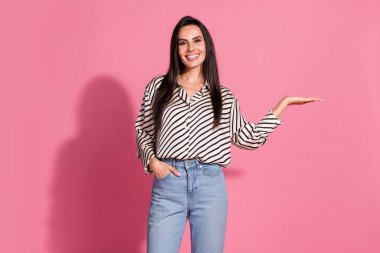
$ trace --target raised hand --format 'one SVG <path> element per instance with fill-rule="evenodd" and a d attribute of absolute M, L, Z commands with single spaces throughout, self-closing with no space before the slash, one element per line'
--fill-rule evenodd
<path fill-rule="evenodd" d="M 279 117 L 284 109 L 289 105 L 299 105 L 311 102 L 320 101 L 324 101 L 324 99 L 323 98 L 309 97 L 300 97 L 291 95 L 287 95 L 287 96 L 280 100 L 276 106 L 272 111 L 275 116 L 278 117 Z"/>
<path fill-rule="evenodd" d="M 302 104 L 308 103 L 311 102 L 320 101 L 324 101 L 324 99 L 323 98 L 307 97 L 301 97 L 289 95 L 284 98 L 285 102 L 286 100 L 287 105 Z"/>

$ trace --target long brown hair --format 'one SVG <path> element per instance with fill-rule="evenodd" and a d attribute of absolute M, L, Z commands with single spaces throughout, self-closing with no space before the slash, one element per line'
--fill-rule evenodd
<path fill-rule="evenodd" d="M 155 137 L 162 126 L 162 117 L 164 108 L 169 102 L 176 85 L 178 74 L 182 72 L 185 68 L 185 66 L 182 62 L 178 54 L 178 35 L 181 28 L 187 25 L 197 25 L 200 29 L 204 38 L 206 46 L 206 55 L 202 67 L 202 72 L 204 79 L 210 84 L 210 93 L 213 106 L 214 117 L 213 128 L 217 127 L 220 123 L 222 107 L 222 100 L 215 51 L 212 38 L 206 27 L 198 20 L 190 16 L 186 16 L 179 20 L 172 33 L 170 49 L 170 63 L 169 68 L 155 94 L 153 102 L 153 114 L 155 125 Z"/>

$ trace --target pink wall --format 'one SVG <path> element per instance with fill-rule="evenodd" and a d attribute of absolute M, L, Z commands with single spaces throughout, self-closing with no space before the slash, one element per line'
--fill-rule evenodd
<path fill-rule="evenodd" d="M 225 252 L 296 253 L 380 253 L 380 164 L 378 147 L 380 123 L 380 44 L 379 1 L 251 1 L 188 1 L 181 3 L 177 1 L 40 1 L 9 1 L 0 8 L 1 51 L 0 130 L 0 253 L 92 253 L 145 252 L 146 221 L 153 177 L 143 173 L 141 162 L 137 157 L 133 124 L 137 115 L 145 84 L 155 75 L 164 73 L 168 67 L 171 30 L 182 16 L 190 14 L 204 22 L 214 38 L 222 83 L 233 91 L 239 99 L 244 114 L 251 121 L 256 122 L 286 94 L 322 97 L 327 101 L 288 107 L 281 116 L 283 123 L 263 147 L 255 151 L 233 149 L 231 166 L 225 170 L 230 204 Z M 190 233 L 187 225 L 180 252 L 190 252 Z"/>

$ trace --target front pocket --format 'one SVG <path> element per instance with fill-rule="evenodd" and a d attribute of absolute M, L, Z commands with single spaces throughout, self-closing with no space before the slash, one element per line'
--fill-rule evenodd
<path fill-rule="evenodd" d="M 173 174 L 170 170 L 169 173 L 164 177 L 160 179 L 158 179 L 155 175 L 155 179 L 158 181 L 162 181 L 166 179 L 171 175 L 169 174 Z"/>
<path fill-rule="evenodd" d="M 223 172 L 221 166 L 219 164 L 213 163 L 208 164 L 202 163 L 201 168 L 202 173 L 207 176 L 218 176 L 222 174 L 223 174 Z"/>

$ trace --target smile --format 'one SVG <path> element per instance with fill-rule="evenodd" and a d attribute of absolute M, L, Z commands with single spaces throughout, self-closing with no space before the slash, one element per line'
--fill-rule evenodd
<path fill-rule="evenodd" d="M 198 59 L 198 58 L 200 54 L 196 54 L 192 55 L 189 55 L 185 57 L 190 61 L 193 61 L 197 59 Z"/>

